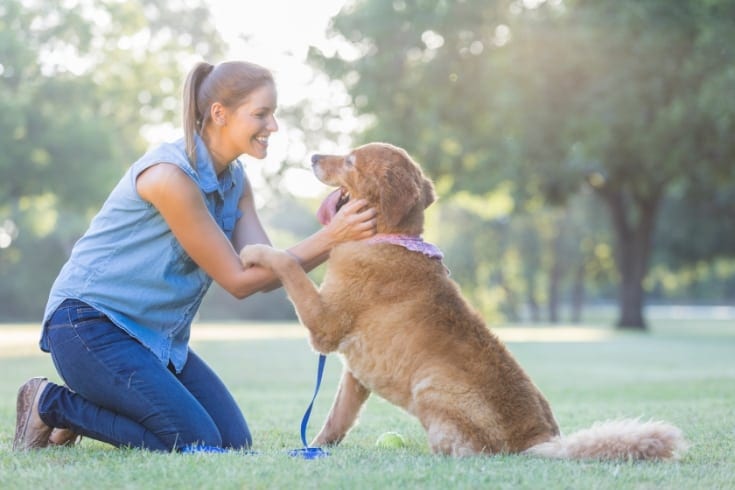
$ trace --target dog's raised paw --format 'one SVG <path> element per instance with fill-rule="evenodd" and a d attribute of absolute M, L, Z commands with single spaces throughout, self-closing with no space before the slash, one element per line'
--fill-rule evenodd
<path fill-rule="evenodd" d="M 253 245 L 248 245 L 242 248 L 239 255 L 241 261 L 244 266 L 247 267 L 258 265 L 264 266 L 269 253 L 274 251 L 274 249 L 267 245 L 261 244 L 251 244 Z"/>

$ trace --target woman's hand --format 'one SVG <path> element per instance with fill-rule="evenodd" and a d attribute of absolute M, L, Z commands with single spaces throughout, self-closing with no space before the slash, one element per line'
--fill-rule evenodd
<path fill-rule="evenodd" d="M 344 205 L 324 229 L 328 234 L 333 245 L 344 242 L 351 241 L 356 241 L 368 238 L 372 236 L 376 233 L 376 218 L 377 212 L 372 208 L 367 208 L 367 201 L 363 199 L 351 200 Z"/>

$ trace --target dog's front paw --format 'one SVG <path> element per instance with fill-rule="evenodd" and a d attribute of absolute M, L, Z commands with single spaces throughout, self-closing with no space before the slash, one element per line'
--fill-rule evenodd
<path fill-rule="evenodd" d="M 242 263 L 245 267 L 257 266 L 270 267 L 270 257 L 278 251 L 267 245 L 261 244 L 251 244 L 253 245 L 248 245 L 242 248 L 239 255 Z"/>
<path fill-rule="evenodd" d="M 338 435 L 332 435 L 328 436 L 326 435 L 320 434 L 312 441 L 311 446 L 314 447 L 325 447 L 323 446 L 331 447 L 339 445 L 344 438 L 344 434 Z"/>

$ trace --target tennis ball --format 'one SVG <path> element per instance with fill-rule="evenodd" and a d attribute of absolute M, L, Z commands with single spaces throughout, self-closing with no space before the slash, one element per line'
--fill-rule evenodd
<path fill-rule="evenodd" d="M 402 435 L 396 432 L 386 432 L 381 434 L 376 441 L 376 446 L 382 448 L 389 448 L 391 449 L 402 448 L 406 446 L 406 442 Z"/>

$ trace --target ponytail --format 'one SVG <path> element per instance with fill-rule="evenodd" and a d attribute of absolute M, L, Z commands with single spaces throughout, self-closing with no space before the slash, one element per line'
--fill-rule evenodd
<path fill-rule="evenodd" d="M 195 135 L 200 134 L 205 123 L 205 119 L 209 117 L 209 113 L 203 114 L 199 111 L 198 102 L 198 95 L 202 82 L 215 67 L 207 62 L 199 62 L 190 71 L 186 79 L 183 92 L 183 128 L 186 153 L 190 162 L 195 169 L 197 165 L 196 158 L 196 152 Z"/>
<path fill-rule="evenodd" d="M 230 109 L 234 109 L 244 102 L 251 92 L 268 83 L 275 84 L 270 71 L 258 65 L 242 61 L 231 61 L 221 63 L 215 66 L 203 61 L 197 63 L 189 73 L 186 79 L 183 92 L 183 108 L 182 112 L 185 147 L 187 156 L 192 166 L 196 169 L 196 146 L 195 135 L 201 135 L 211 117 L 210 111 L 213 103 L 218 102 Z"/>

